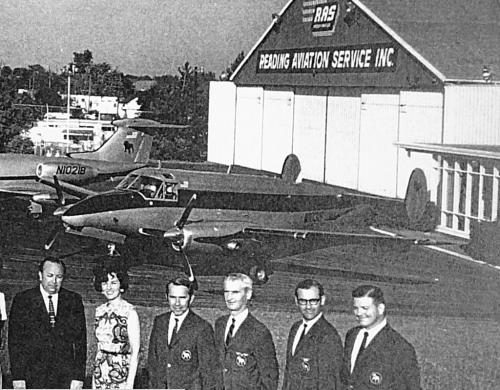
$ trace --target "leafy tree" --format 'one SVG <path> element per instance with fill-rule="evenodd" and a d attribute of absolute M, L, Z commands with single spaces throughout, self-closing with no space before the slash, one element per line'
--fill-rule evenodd
<path fill-rule="evenodd" d="M 35 103 L 29 94 L 17 94 L 17 80 L 14 72 L 9 74 L 8 70 L 2 69 L 0 80 L 0 152 L 13 151 L 22 151 L 27 152 L 26 148 L 26 144 L 14 139 L 19 137 L 23 130 L 29 128 L 32 122 L 38 118 L 40 114 L 35 107 L 31 107 Z M 18 74 L 23 74 L 24 72 L 18 70 Z M 21 150 L 16 149 L 22 144 Z M 28 151 L 32 152 L 32 149 Z"/>
<path fill-rule="evenodd" d="M 156 78 L 156 85 L 140 97 L 139 101 L 143 110 L 147 111 L 145 116 L 163 123 L 189 125 L 186 129 L 162 130 L 158 131 L 154 138 L 153 144 L 152 157 L 163 160 L 171 160 L 202 161 L 206 159 L 208 128 L 208 82 L 214 79 L 214 74 L 201 71 L 196 67 L 192 68 L 187 61 L 183 66 L 178 68 L 179 75 L 175 76 L 164 76 Z"/>

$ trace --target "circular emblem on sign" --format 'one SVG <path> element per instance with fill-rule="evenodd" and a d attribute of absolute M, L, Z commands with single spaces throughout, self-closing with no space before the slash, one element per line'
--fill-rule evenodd
<path fill-rule="evenodd" d="M 181 359 L 186 362 L 191 360 L 192 356 L 191 352 L 188 350 L 183 350 L 181 353 Z"/>
<path fill-rule="evenodd" d="M 236 363 L 238 367 L 245 367 L 247 363 L 247 356 L 243 354 L 237 354 L 236 359 Z"/>
<path fill-rule="evenodd" d="M 311 369 L 310 366 L 309 362 L 310 358 L 302 358 L 301 366 L 302 370 L 306 373 L 310 372 Z"/>
<path fill-rule="evenodd" d="M 370 375 L 369 379 L 371 384 L 376 385 L 380 385 L 382 381 L 382 376 L 380 373 L 376 372 L 372 372 Z"/>

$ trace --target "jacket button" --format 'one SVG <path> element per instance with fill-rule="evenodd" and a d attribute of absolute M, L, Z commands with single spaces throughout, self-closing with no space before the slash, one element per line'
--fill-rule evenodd
<path fill-rule="evenodd" d="M 171 364 L 169 362 L 167 365 L 167 368 L 171 368 Z"/>

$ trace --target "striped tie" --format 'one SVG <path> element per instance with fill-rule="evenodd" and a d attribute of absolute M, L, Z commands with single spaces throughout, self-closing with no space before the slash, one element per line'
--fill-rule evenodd
<path fill-rule="evenodd" d="M 50 324 L 52 328 L 55 326 L 56 318 L 54 307 L 51 294 L 48 296 L 49 300 L 49 314 Z"/>
<path fill-rule="evenodd" d="M 226 336 L 225 345 L 228 346 L 233 336 L 233 334 L 235 326 L 235 318 L 232 318 L 232 322 L 229 329 L 227 334 Z"/>

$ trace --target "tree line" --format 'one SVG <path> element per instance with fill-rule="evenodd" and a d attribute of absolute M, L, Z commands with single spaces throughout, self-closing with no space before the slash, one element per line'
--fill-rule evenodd
<path fill-rule="evenodd" d="M 156 131 L 153 142 L 152 159 L 165 160 L 204 161 L 206 157 L 208 132 L 208 116 L 209 82 L 216 79 L 215 74 L 191 65 L 187 62 L 178 68 L 178 74 L 153 77 L 125 74 L 105 62 L 95 64 L 91 51 L 73 52 L 73 59 L 65 68 L 55 71 L 37 64 L 22 68 L 12 68 L 6 65 L 0 68 L 0 153 L 12 152 L 33 153 L 31 141 L 21 136 L 22 132 L 30 128 L 36 120 L 41 119 L 46 111 L 65 111 L 66 103 L 60 96 L 67 93 L 68 73 L 71 77 L 71 95 L 116 96 L 121 104 L 137 96 L 141 105 L 142 117 L 170 124 L 189 125 L 186 129 Z M 150 80 L 154 86 L 144 91 L 136 91 L 133 84 L 139 80 Z M 230 76 L 244 57 L 242 51 L 224 73 Z M 82 110 L 72 110 L 72 116 L 77 117 L 82 116 Z"/>

